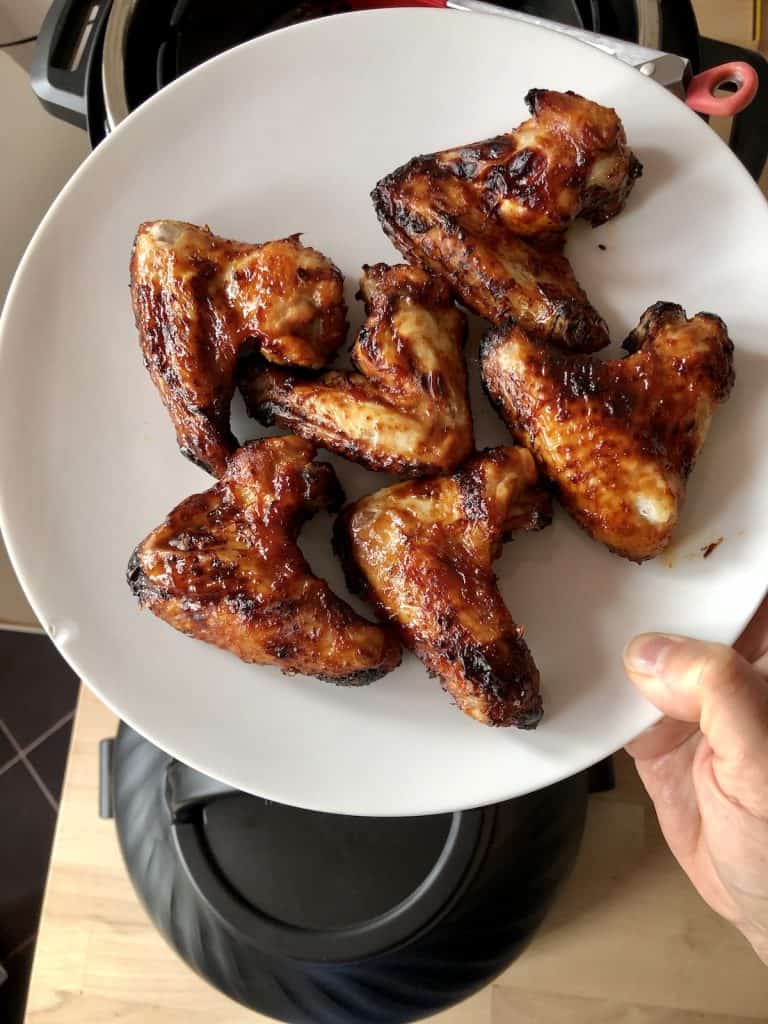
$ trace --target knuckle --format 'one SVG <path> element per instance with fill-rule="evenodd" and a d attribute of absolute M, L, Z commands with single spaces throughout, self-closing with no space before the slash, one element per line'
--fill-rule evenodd
<path fill-rule="evenodd" d="M 739 688 L 743 681 L 742 662 L 738 654 L 730 647 L 720 644 L 709 644 L 698 660 L 697 683 L 701 688 L 722 693 L 729 693 Z"/>

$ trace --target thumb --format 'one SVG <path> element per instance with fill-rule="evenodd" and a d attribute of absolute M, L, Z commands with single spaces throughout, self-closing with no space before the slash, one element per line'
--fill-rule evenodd
<path fill-rule="evenodd" d="M 631 641 L 625 652 L 625 667 L 631 680 L 645 696 L 670 718 L 678 722 L 697 723 L 714 754 L 713 769 L 724 792 L 742 802 L 751 804 L 753 813 L 765 813 L 765 794 L 768 790 L 768 683 L 746 660 L 729 647 L 663 634 L 643 634 Z"/>

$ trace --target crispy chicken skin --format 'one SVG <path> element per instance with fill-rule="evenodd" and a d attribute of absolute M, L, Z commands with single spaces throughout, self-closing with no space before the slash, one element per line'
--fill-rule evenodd
<path fill-rule="evenodd" d="M 364 268 L 360 293 L 366 304 L 367 319 L 352 348 L 352 360 L 358 372 L 330 371 L 317 378 L 299 376 L 254 360 L 247 364 L 239 384 L 250 413 L 267 425 L 276 421 L 290 430 L 369 468 L 416 476 L 450 472 L 475 449 L 463 351 L 467 320 L 454 304 L 447 284 L 418 267 L 378 265 Z"/>
<path fill-rule="evenodd" d="M 579 216 L 596 226 L 620 213 L 642 168 L 627 144 L 623 126 L 615 111 L 571 92 L 531 89 L 524 99 L 532 116 L 511 133 L 436 155 L 438 164 L 465 180 L 477 206 L 494 210 L 501 223 L 516 235 L 539 238 L 563 231 Z"/>
<path fill-rule="evenodd" d="M 405 482 L 372 494 L 345 508 L 337 520 L 334 537 L 336 549 L 344 563 L 351 590 L 359 590 L 381 614 L 395 624 L 405 645 L 414 651 L 466 715 L 488 725 L 534 728 L 542 716 L 538 671 L 518 625 L 513 620 L 497 588 L 491 564 L 499 554 L 502 542 L 515 530 L 543 528 L 551 519 L 549 495 L 540 488 L 534 460 L 524 448 L 500 447 L 475 455 L 453 476 Z"/>
<path fill-rule="evenodd" d="M 225 471 L 227 457 L 238 445 L 230 430 L 230 404 L 235 385 L 235 366 L 243 345 L 249 344 L 272 362 L 318 369 L 325 365 L 344 340 L 347 328 L 342 276 L 336 267 L 319 252 L 301 244 L 298 236 L 256 245 L 220 238 L 207 229 L 183 222 L 163 220 L 141 224 L 135 239 L 131 259 L 131 288 L 134 312 L 145 364 L 174 424 L 181 452 L 218 477 Z"/>
<path fill-rule="evenodd" d="M 530 448 L 570 514 L 592 536 L 617 553 L 637 562 L 654 557 L 667 545 L 678 520 L 687 478 L 705 439 L 715 407 L 727 398 L 734 381 L 731 344 L 725 324 L 717 316 L 701 312 L 689 320 L 681 306 L 660 302 L 649 308 L 623 346 L 630 354 L 623 359 L 599 361 L 534 343 L 514 324 L 491 330 L 482 342 L 481 367 L 485 389 L 517 439 Z"/>
<path fill-rule="evenodd" d="M 392 631 L 363 619 L 331 591 L 327 583 L 313 575 L 296 542 L 303 522 L 321 508 L 338 508 L 344 498 L 331 466 L 313 461 L 315 446 L 300 438 L 285 435 L 251 443 L 232 456 L 223 478 L 207 491 L 187 498 L 137 547 L 129 562 L 127 580 L 139 603 L 179 631 L 232 652 L 245 662 L 277 665 L 287 674 L 302 673 L 340 684 L 362 685 L 379 677 L 400 664 L 400 646 Z"/>
<path fill-rule="evenodd" d="M 446 278 L 465 306 L 497 325 L 512 318 L 537 338 L 555 341 L 575 351 L 593 352 L 609 343 L 606 324 L 589 303 L 563 253 L 564 231 L 578 215 L 597 225 L 618 214 L 642 168 L 627 146 L 624 130 L 615 111 L 572 94 L 532 89 L 525 99 L 533 116 L 512 133 L 443 152 L 414 158 L 379 182 L 371 195 L 383 229 L 402 254 Z"/>

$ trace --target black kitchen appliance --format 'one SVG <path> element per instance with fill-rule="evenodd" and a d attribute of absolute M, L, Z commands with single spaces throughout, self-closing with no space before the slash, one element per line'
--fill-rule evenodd
<path fill-rule="evenodd" d="M 420 818 L 359 818 L 302 811 L 237 791 L 186 767 L 121 723 L 116 739 L 102 742 L 102 815 L 114 818 L 128 872 L 153 921 L 186 962 L 219 989 L 250 1008 L 294 1024 L 400 1024 L 444 1009 L 485 985 L 520 953 L 542 920 L 579 849 L 589 792 L 613 785 L 610 761 L 528 796 L 489 807 Z M 87 129 L 95 147 L 129 111 L 182 73 L 235 44 L 293 22 L 348 10 L 346 2 L 288 3 L 260 0 L 56 0 L 41 30 L 32 71 L 33 87 L 51 113 Z M 687 57 L 694 71 L 738 59 L 751 65 L 760 77 L 756 100 L 733 120 L 731 146 L 755 179 L 760 175 L 768 150 L 768 66 L 760 54 L 701 37 L 688 0 L 532 0 L 503 6 Z"/>
<path fill-rule="evenodd" d="M 207 0 L 55 0 L 41 29 L 31 71 L 33 88 L 52 114 L 87 129 L 94 147 L 128 113 L 155 92 L 191 68 L 241 42 L 292 23 L 365 6 L 340 0 L 321 0 L 292 3 L 279 0 L 228 0 L 214 5 Z M 691 0 L 499 0 L 496 6 L 522 12 L 688 58 L 694 73 L 736 60 L 753 67 L 760 85 L 754 101 L 732 121 L 730 146 L 757 180 L 768 156 L 768 63 L 760 53 L 699 35 Z M 378 0 L 369 6 L 386 6 L 386 0 Z"/>
<path fill-rule="evenodd" d="M 612 786 L 610 762 L 522 798 L 468 811 L 412 818 L 368 818 L 318 813 L 288 807 L 234 790 L 186 767 L 121 723 L 116 739 L 101 742 L 101 814 L 115 819 L 121 848 L 130 877 L 153 922 L 186 962 L 220 990 L 249 1007 L 292 1024 L 402 1024 L 441 1011 L 485 985 L 519 955 L 542 920 L 579 851 L 589 790 Z"/>

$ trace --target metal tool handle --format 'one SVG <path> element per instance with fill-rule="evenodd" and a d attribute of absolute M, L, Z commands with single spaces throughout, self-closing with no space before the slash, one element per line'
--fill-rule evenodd
<path fill-rule="evenodd" d="M 482 0 L 446 0 L 445 6 L 451 9 L 479 13 L 490 14 L 533 25 L 577 39 L 635 66 L 658 57 L 664 56 L 663 52 L 637 43 L 633 43 L 584 29 L 502 7 Z"/>
<path fill-rule="evenodd" d="M 609 36 L 509 9 L 481 0 L 367 0 L 348 0 L 348 6 L 356 10 L 375 8 L 428 7 L 456 10 L 468 13 L 476 13 L 500 17 L 541 28 L 568 36 L 598 49 L 637 69 L 650 69 L 647 73 L 666 88 L 682 83 L 689 71 L 689 63 L 686 58 L 636 43 L 629 42 Z M 682 96 L 681 88 L 677 92 Z"/>
<path fill-rule="evenodd" d="M 427 6 L 490 15 L 532 25 L 570 37 L 594 47 L 640 71 L 675 93 L 698 113 L 732 116 L 741 112 L 752 102 L 758 90 L 758 77 L 756 71 L 747 63 L 736 61 L 721 65 L 691 78 L 689 61 L 684 57 L 561 23 L 502 7 L 484 0 L 374 0 L 374 2 L 350 2 L 352 8 Z M 728 96 L 715 96 L 714 89 L 728 81 L 736 85 L 735 91 Z M 654 4 L 646 5 L 646 10 L 656 9 Z"/>

